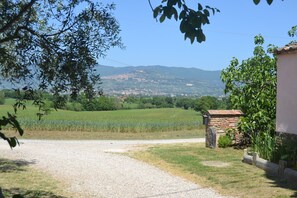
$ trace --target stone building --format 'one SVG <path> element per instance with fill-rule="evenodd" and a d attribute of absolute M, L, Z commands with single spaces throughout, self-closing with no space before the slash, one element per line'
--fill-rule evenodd
<path fill-rule="evenodd" d="M 208 110 L 204 116 L 203 114 L 203 123 L 205 124 L 206 128 L 206 146 L 214 148 L 217 147 L 218 141 L 220 135 L 224 135 L 226 129 L 233 129 L 237 130 L 237 124 L 240 118 L 244 114 L 239 110 Z"/>

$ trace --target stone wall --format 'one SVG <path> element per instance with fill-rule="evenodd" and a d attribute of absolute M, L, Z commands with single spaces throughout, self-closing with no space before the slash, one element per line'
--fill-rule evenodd
<path fill-rule="evenodd" d="M 225 130 L 228 129 L 233 129 L 237 130 L 237 124 L 239 121 L 241 116 L 243 115 L 241 111 L 237 110 L 219 110 L 213 111 L 215 110 L 210 110 L 206 115 L 208 120 L 206 126 L 206 146 L 209 147 L 217 147 L 218 143 L 219 136 L 221 135 L 225 135 Z M 211 146 L 211 143 L 214 138 L 212 132 L 215 131 L 216 146 Z"/>
<path fill-rule="evenodd" d="M 224 132 L 225 129 L 232 128 L 236 129 L 238 121 L 239 121 L 240 117 L 239 116 L 235 116 L 227 115 L 221 116 L 215 115 L 217 116 L 211 116 L 211 117 L 208 122 L 208 125 L 206 126 L 206 130 L 211 127 L 215 128 L 217 131 L 218 132 Z"/>

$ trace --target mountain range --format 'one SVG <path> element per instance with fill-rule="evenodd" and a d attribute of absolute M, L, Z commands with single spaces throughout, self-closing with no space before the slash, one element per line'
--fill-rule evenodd
<path fill-rule="evenodd" d="M 172 67 L 160 66 L 136 66 L 118 67 L 98 65 L 96 66 L 96 70 L 100 75 L 102 82 L 101 87 L 105 95 L 117 96 L 128 95 L 157 96 L 155 95 L 178 96 L 202 96 L 206 95 L 215 96 L 222 96 L 223 94 L 224 85 L 220 78 L 221 71 L 208 71 L 195 68 Z M 0 78 L 0 89 L 16 88 L 6 81 Z"/>
<path fill-rule="evenodd" d="M 106 95 L 143 95 L 152 96 L 157 95 L 180 96 L 202 96 L 204 95 L 219 96 L 223 95 L 224 84 L 221 82 L 220 75 L 221 71 L 207 71 L 195 68 L 172 67 L 160 66 L 139 66 L 117 67 L 99 65 L 96 68 L 101 77 L 102 83 L 101 87 Z"/>

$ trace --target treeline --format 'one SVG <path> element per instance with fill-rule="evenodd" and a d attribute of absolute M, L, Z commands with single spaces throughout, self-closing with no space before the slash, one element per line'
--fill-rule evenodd
<path fill-rule="evenodd" d="M 209 109 L 230 109 L 230 103 L 228 99 L 226 98 L 221 98 L 219 99 L 215 97 L 211 96 L 203 96 L 199 98 L 183 97 L 176 97 L 162 96 L 146 97 L 130 96 L 124 99 L 124 107 L 127 108 L 140 108 L 138 109 L 145 108 L 182 108 L 187 110 L 188 109 L 194 109 L 195 111 L 199 111 L 203 113 Z"/>
<path fill-rule="evenodd" d="M 55 107 L 56 108 L 74 111 L 103 111 L 125 109 L 140 109 L 163 108 L 182 108 L 187 110 L 192 109 L 203 113 L 209 109 L 230 109 L 230 101 L 226 98 L 218 98 L 210 96 L 203 96 L 199 98 L 183 97 L 156 96 L 151 97 L 143 96 L 130 96 L 117 98 L 115 97 L 104 96 L 99 96 L 91 100 L 87 98 L 84 94 L 80 94 L 74 101 L 71 97 L 67 95 L 62 96 L 64 102 L 58 103 L 58 107 L 53 104 L 57 104 L 55 96 L 45 92 L 42 95 L 48 107 L 51 108 Z M 4 104 L 4 97 L 9 98 L 13 98 L 17 99 L 20 93 L 13 90 L 2 90 L 0 93 L 0 104 L 2 100 Z"/>
<path fill-rule="evenodd" d="M 37 92 L 34 94 L 27 93 L 23 90 L 14 90 L 6 89 L 1 91 L 0 92 L 0 103 L 5 104 L 5 98 L 21 99 L 29 100 L 33 100 L 37 98 L 35 97 L 40 97 L 45 102 L 46 108 L 52 108 L 68 110 L 75 111 L 104 111 L 121 109 L 121 104 L 120 100 L 114 97 L 100 96 L 96 97 L 91 100 L 87 98 L 85 94 L 79 94 L 75 100 L 67 94 L 60 96 L 56 96 L 47 92 Z"/>

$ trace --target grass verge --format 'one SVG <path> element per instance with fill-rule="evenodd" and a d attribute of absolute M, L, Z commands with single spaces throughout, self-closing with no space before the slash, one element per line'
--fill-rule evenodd
<path fill-rule="evenodd" d="M 147 140 L 152 139 L 171 139 L 194 138 L 205 137 L 205 131 L 202 129 L 198 130 L 186 130 L 180 131 L 158 132 L 151 132 L 137 133 L 105 132 L 95 132 L 73 131 L 25 131 L 24 135 L 21 139 L 40 139 L 63 140 L 132 140 L 143 139 Z M 14 131 L 8 131 L 4 133 L 8 136 L 18 136 Z"/>
<path fill-rule="evenodd" d="M 52 198 L 60 198 L 69 197 L 69 195 L 63 190 L 64 186 L 63 185 L 44 173 L 38 171 L 28 166 L 32 163 L 24 161 L 16 161 L 0 158 L 0 186 L 2 190 L 4 197 L 13 197 L 13 195 L 20 195 L 26 198 L 35 198 L 39 197 Z"/>
<path fill-rule="evenodd" d="M 225 195 L 239 197 L 270 197 L 276 197 L 280 198 L 287 197 L 297 197 L 297 187 L 296 182 L 289 182 L 285 180 L 281 180 L 273 175 L 268 175 L 262 170 L 250 165 L 242 163 L 241 161 L 243 153 L 241 150 L 236 150 L 231 148 L 223 149 L 213 149 L 205 148 L 204 144 L 178 144 L 174 145 L 164 145 L 151 147 L 145 151 L 141 150 L 130 154 L 131 156 L 165 170 L 175 175 L 180 176 L 205 187 L 210 187 Z M 218 164 L 218 162 L 225 163 L 228 165 L 223 167 L 209 166 L 212 165 Z"/>

